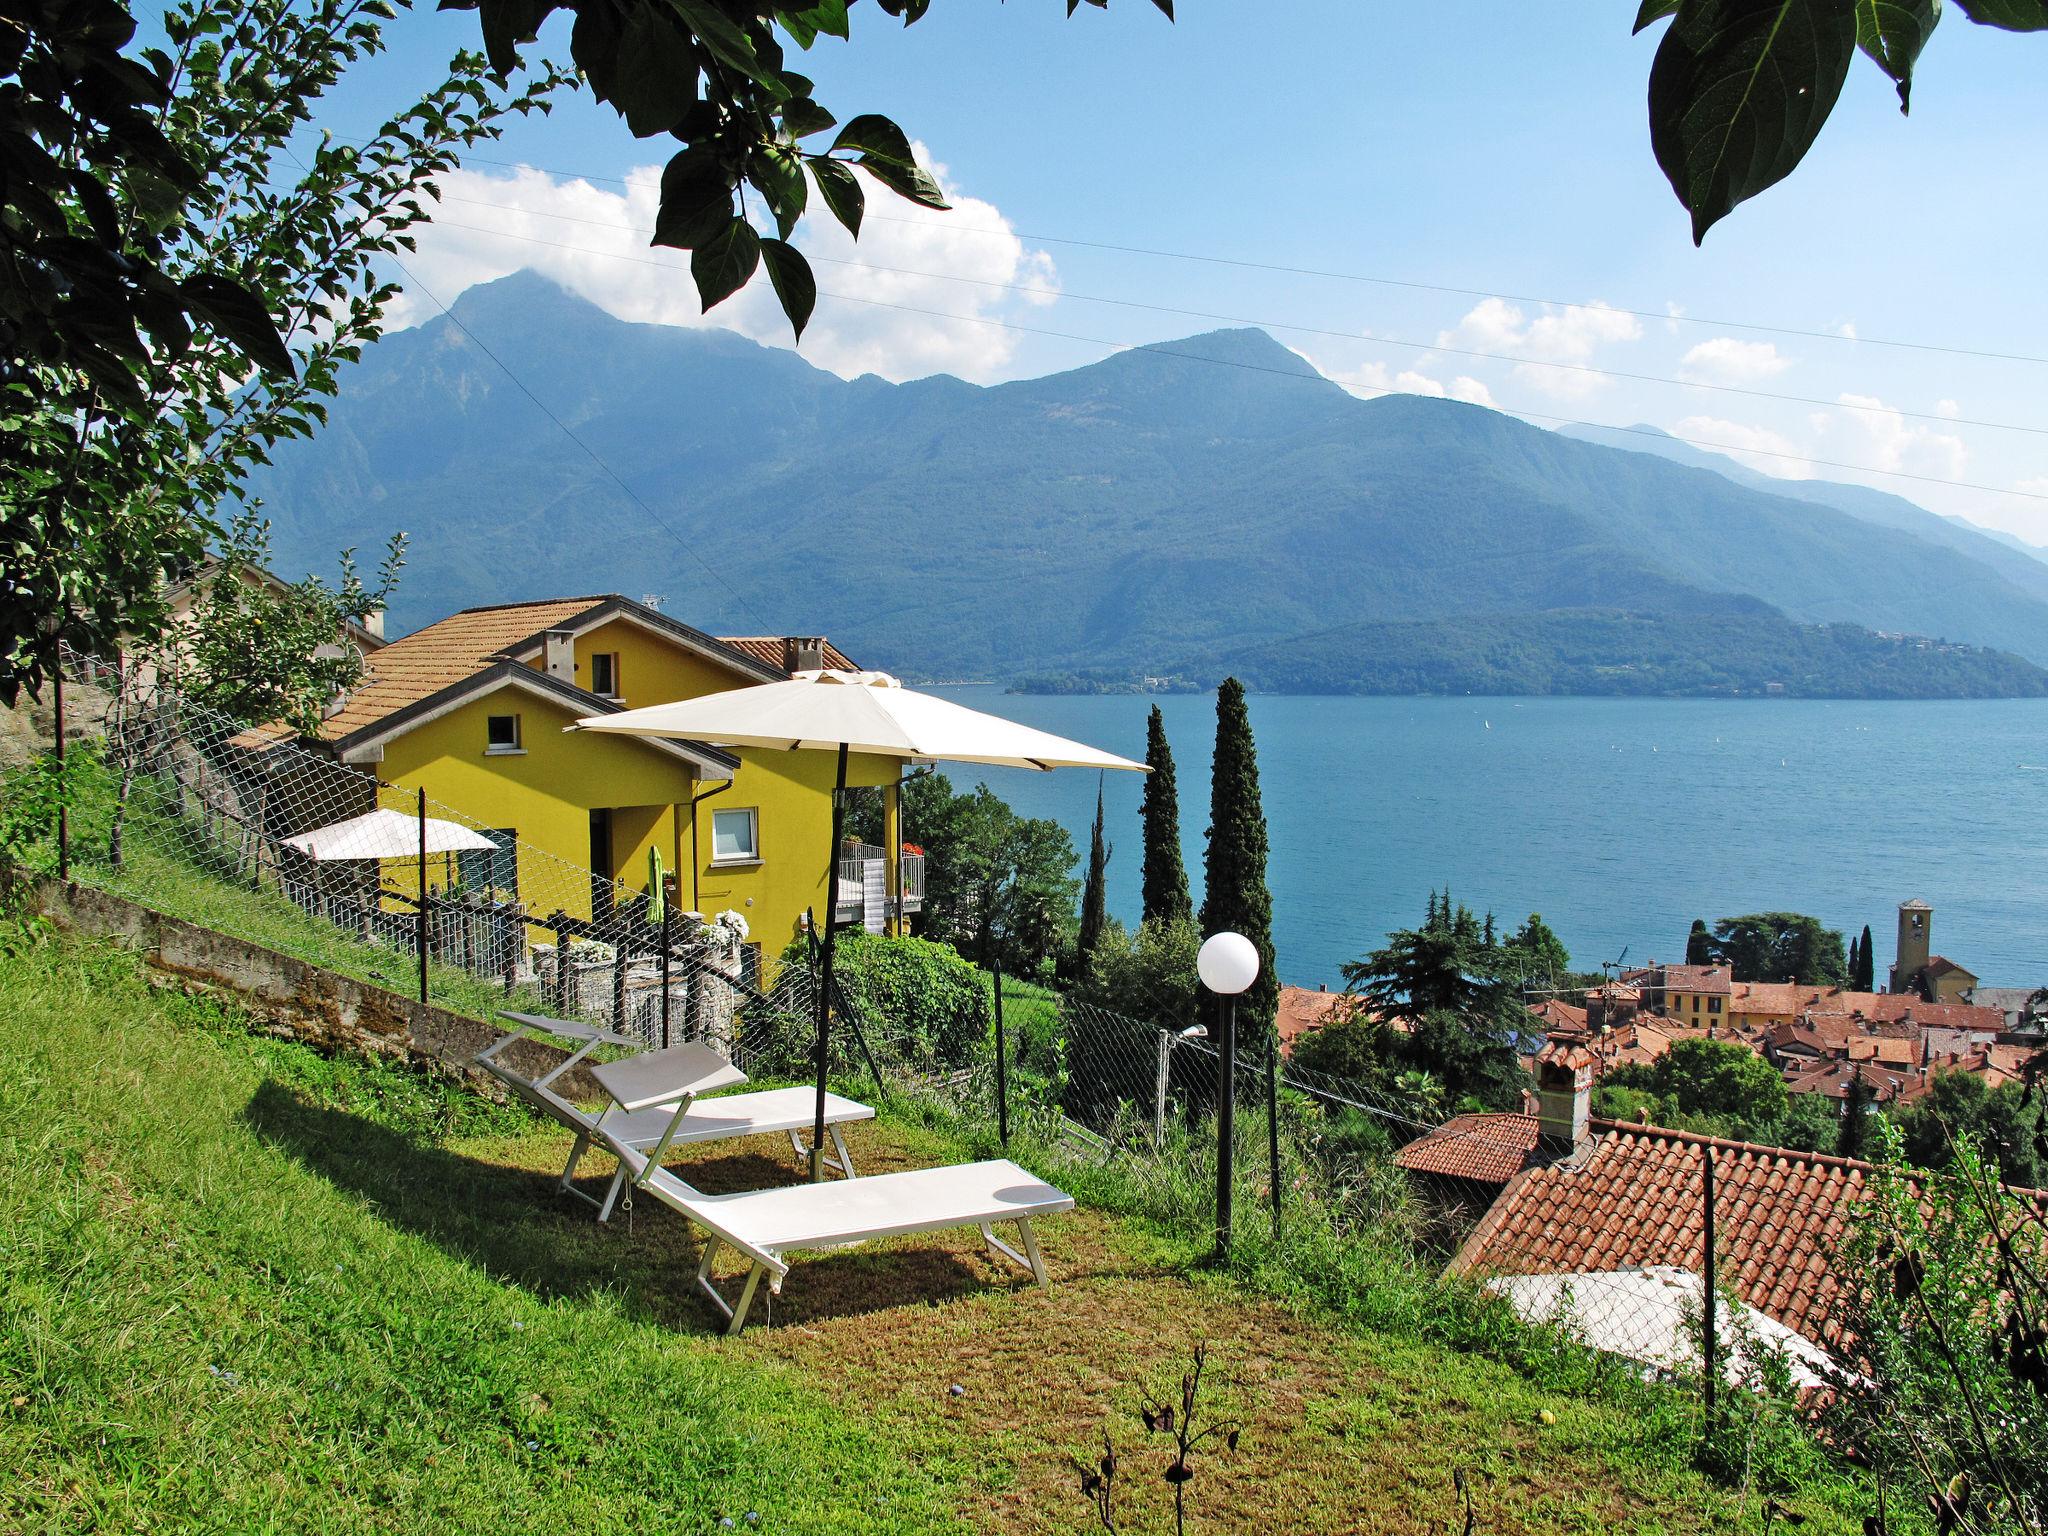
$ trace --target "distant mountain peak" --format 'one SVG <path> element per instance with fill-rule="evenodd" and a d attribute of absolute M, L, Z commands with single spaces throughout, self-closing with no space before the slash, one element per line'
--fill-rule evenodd
<path fill-rule="evenodd" d="M 565 308 L 601 311 L 600 307 L 533 269 L 523 268 L 508 275 L 467 287 L 449 307 L 449 311 L 461 319 L 521 313 L 540 306 L 553 312 Z"/>
<path fill-rule="evenodd" d="M 1220 329 L 1177 340 L 1150 344 L 1130 350 L 1284 372 L 1306 377 L 1322 378 L 1312 364 L 1264 330 L 1254 327 Z"/>

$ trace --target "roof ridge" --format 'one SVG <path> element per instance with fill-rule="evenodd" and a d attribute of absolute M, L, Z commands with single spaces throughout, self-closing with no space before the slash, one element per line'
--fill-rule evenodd
<path fill-rule="evenodd" d="M 444 622 L 449 618 L 469 614 L 506 611 L 516 609 L 552 606 L 571 603 L 594 605 L 624 597 L 617 592 L 592 595 L 571 595 L 473 606 L 458 610 L 435 623 Z"/>
<path fill-rule="evenodd" d="M 1650 1123 L 1617 1121 L 1595 1117 L 1589 1123 L 1592 1128 L 1640 1134 L 1651 1134 L 1668 1139 L 1685 1141 L 1738 1152 L 1765 1152 L 1809 1162 L 1816 1165 L 1866 1172 L 1874 1171 L 1876 1166 L 1868 1161 L 1832 1154 L 1720 1137 Z"/>

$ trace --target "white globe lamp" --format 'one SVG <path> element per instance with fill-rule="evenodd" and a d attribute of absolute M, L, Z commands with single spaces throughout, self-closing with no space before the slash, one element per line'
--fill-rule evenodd
<path fill-rule="evenodd" d="M 1210 936 L 1200 947 L 1197 964 L 1199 978 L 1209 990 L 1222 996 L 1234 997 L 1247 991 L 1257 979 L 1260 969 L 1260 956 L 1254 943 L 1244 935 L 1233 932 L 1223 932 Z"/>

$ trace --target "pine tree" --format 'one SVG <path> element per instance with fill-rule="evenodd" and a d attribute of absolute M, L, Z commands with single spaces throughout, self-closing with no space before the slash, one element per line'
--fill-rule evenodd
<path fill-rule="evenodd" d="M 1875 989 L 1873 939 L 1870 927 L 1867 923 L 1862 930 L 1858 958 L 1852 969 L 1852 990 L 1872 993 Z"/>
<path fill-rule="evenodd" d="M 1238 1019 L 1245 1041 L 1256 1046 L 1275 1025 L 1278 991 L 1271 931 L 1272 903 L 1266 880 L 1268 836 L 1261 800 L 1255 749 L 1243 685 L 1231 677 L 1218 690 L 1216 742 L 1212 770 L 1212 804 L 1205 859 L 1205 899 L 1200 920 L 1204 936 L 1231 930 L 1252 939 L 1260 954 L 1260 974 L 1251 989 L 1240 999 Z"/>
<path fill-rule="evenodd" d="M 1142 808 L 1143 829 L 1142 920 L 1146 924 L 1193 918 L 1193 909 L 1181 848 L 1175 765 L 1165 733 L 1162 712 L 1155 704 L 1149 715 L 1145 761 L 1151 772 L 1147 777 Z"/>
<path fill-rule="evenodd" d="M 1687 940 L 1685 963 L 1689 965 L 1709 965 L 1713 963 L 1712 939 L 1704 919 L 1694 919 Z"/>
<path fill-rule="evenodd" d="M 1106 869 L 1111 850 L 1105 839 L 1103 787 L 1099 776 L 1097 810 L 1092 830 L 1089 858 L 1076 947 L 1076 973 L 1084 972 L 1088 958 L 1100 940 L 1106 916 Z"/>

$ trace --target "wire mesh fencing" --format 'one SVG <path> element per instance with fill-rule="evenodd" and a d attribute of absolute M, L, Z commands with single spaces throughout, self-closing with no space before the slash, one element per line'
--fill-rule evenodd
<path fill-rule="evenodd" d="M 807 969 L 764 965 L 741 914 L 683 912 L 672 879 L 657 893 L 653 866 L 638 884 L 597 873 L 430 796 L 384 782 L 366 767 L 340 762 L 279 730 L 249 726 L 196 703 L 163 682 L 77 655 L 69 657 L 70 708 L 88 721 L 88 742 L 70 754 L 68 865 L 72 877 L 169 913 L 452 1009 L 488 1017 L 503 1008 L 599 1022 L 653 1046 L 702 1038 L 739 1057 L 780 1063 L 799 1046 L 816 997 Z"/>
<path fill-rule="evenodd" d="M 1544 1335 L 1657 1380 L 1809 1388 L 1824 1375 L 1823 1330 L 1773 1292 L 1765 1225 L 1840 1229 L 1840 1212 L 1816 1196 L 1801 1215 L 1791 1194 L 1717 1222 L 1710 1146 L 1695 1137 L 1633 1182 L 1593 1178 L 1611 1132 L 1581 1147 L 1524 1111 L 1456 1114 L 1431 1098 L 1311 1070 L 1257 1036 L 1236 1052 L 1226 1137 L 1223 1057 L 1211 1005 L 1131 997 L 1124 1010 L 979 974 L 969 988 L 907 987 L 850 964 L 834 978 L 829 1073 L 927 1101 L 982 1134 L 1025 1137 L 1055 1169 L 1112 1169 L 1150 1215 L 1197 1237 L 1229 1226 L 1270 1254 L 1312 1240 L 1336 1258 L 1375 1245 Z M 92 718 L 95 741 L 68 765 L 72 877 L 249 941 L 482 1018 L 505 1009 L 598 1022 L 652 1046 L 706 1040 L 758 1078 L 808 1078 L 815 1070 L 820 961 L 810 938 L 788 957 L 760 957 L 740 913 L 688 913 L 652 864 L 636 888 L 272 730 L 250 727 L 90 658 L 71 657 L 72 708 Z M 1573 1245 L 1552 1239 L 1571 1224 L 1630 1240 Z M 1513 1189 L 1558 1202 L 1510 1223 Z M 1585 1209 L 1572 1205 L 1578 1183 L 1598 1186 Z"/>

